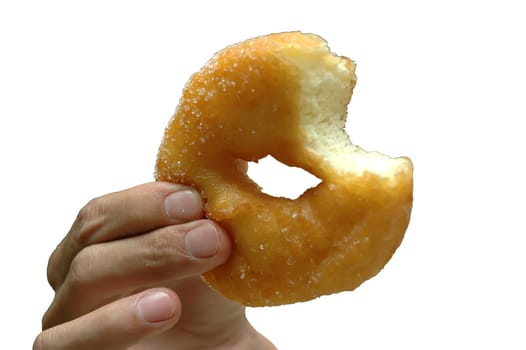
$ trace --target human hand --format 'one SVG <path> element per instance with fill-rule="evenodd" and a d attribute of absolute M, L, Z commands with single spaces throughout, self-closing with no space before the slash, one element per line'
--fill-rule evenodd
<path fill-rule="evenodd" d="M 212 221 L 204 219 L 203 203 L 199 195 L 187 187 L 165 183 L 149 183 L 91 200 L 80 212 L 70 231 L 50 257 L 48 268 L 48 279 L 56 294 L 43 319 L 43 331 L 35 340 L 33 350 L 64 349 L 136 349 L 274 349 L 272 344 L 251 327 L 245 316 L 244 307 L 222 297 L 209 288 L 198 276 L 226 261 L 231 249 L 229 237 L 221 227 Z"/>

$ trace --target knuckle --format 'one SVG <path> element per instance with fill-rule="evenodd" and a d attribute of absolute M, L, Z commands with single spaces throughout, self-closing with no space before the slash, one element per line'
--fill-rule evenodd
<path fill-rule="evenodd" d="M 50 334 L 53 334 L 53 327 L 60 323 L 63 318 L 62 310 L 57 310 L 54 306 L 53 308 L 48 309 L 42 318 L 42 328 L 44 331 L 39 335 L 41 338 L 39 341 L 44 344 L 44 339 L 49 341 Z"/>
<path fill-rule="evenodd" d="M 55 251 L 50 257 L 48 261 L 47 269 L 46 274 L 47 272 L 47 278 L 48 282 L 55 292 L 59 287 L 63 280 L 61 278 L 63 274 L 61 274 L 58 270 L 59 266 L 60 266 L 56 261 L 56 249 Z"/>
<path fill-rule="evenodd" d="M 105 209 L 107 205 L 104 197 L 100 197 L 91 200 L 80 210 L 68 234 L 56 248 L 48 260 L 47 275 L 48 282 L 54 290 L 57 290 L 64 281 L 72 260 L 77 253 L 90 244 L 93 243 L 95 234 L 103 226 L 107 214 Z"/>
<path fill-rule="evenodd" d="M 106 217 L 107 200 L 105 196 L 95 198 L 89 201 L 85 206 L 81 208 L 73 225 L 72 230 L 74 234 L 75 240 L 81 247 L 91 243 L 94 234 L 104 224 Z"/>
<path fill-rule="evenodd" d="M 108 221 L 110 214 L 108 209 L 109 201 L 107 194 L 106 196 L 98 197 L 91 200 L 80 210 L 68 234 L 57 247 L 50 257 L 48 263 L 47 275 L 48 281 L 55 291 L 64 281 L 72 260 L 76 254 L 84 248 L 96 242 L 97 238 L 97 233 L 104 225 Z"/>
<path fill-rule="evenodd" d="M 95 249 L 92 248 L 92 246 L 88 246 L 80 251 L 73 259 L 71 263 L 67 277 L 67 281 L 69 289 L 76 290 L 81 289 L 89 283 L 89 278 L 93 269 L 95 259 L 94 255 Z"/>
<path fill-rule="evenodd" d="M 55 321 L 54 320 L 54 315 L 52 315 L 52 311 L 50 307 L 43 316 L 41 321 L 42 329 L 45 330 L 49 329 L 54 326 L 53 325 Z M 43 336 L 41 333 L 39 336 Z"/>
<path fill-rule="evenodd" d="M 183 246 L 183 232 L 176 227 L 166 227 L 157 231 L 152 234 L 147 245 L 145 246 L 145 250 L 143 258 L 147 269 L 153 271 L 161 276 L 172 273 L 175 266 L 187 255 Z"/>
<path fill-rule="evenodd" d="M 35 350 L 45 350 L 43 339 L 43 333 L 40 333 L 35 339 L 33 343 L 32 349 Z"/>
<path fill-rule="evenodd" d="M 54 329 L 49 329 L 38 334 L 33 343 L 32 350 L 49 350 L 55 348 L 57 347 L 52 344 L 54 343 L 53 339 L 55 335 Z"/>

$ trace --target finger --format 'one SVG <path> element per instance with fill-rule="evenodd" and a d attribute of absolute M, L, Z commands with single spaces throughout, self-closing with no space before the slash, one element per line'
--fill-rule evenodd
<path fill-rule="evenodd" d="M 125 349 L 145 338 L 162 332 L 172 327 L 177 321 L 181 314 L 181 303 L 178 297 L 171 289 L 157 288 L 124 298 L 107 305 L 74 320 L 43 331 L 34 341 L 33 350 L 80 350 L 87 349 L 110 350 Z"/>
<path fill-rule="evenodd" d="M 59 288 L 51 305 L 44 318 L 43 323 L 45 327 L 50 327 L 74 318 L 98 308 L 109 301 L 137 290 L 193 276 L 198 276 L 226 261 L 230 253 L 230 242 L 227 234 L 215 223 L 209 220 L 201 220 L 190 223 L 165 227 L 144 235 L 89 246 L 81 251 L 72 262 L 70 271 L 63 285 Z"/>
<path fill-rule="evenodd" d="M 106 195 L 90 201 L 79 213 L 70 231 L 50 257 L 48 267 L 48 279 L 52 287 L 56 289 L 64 280 L 72 260 L 79 251 L 88 245 L 113 240 L 146 232 L 165 226 L 187 222 L 198 219 L 204 216 L 202 199 L 196 191 L 184 186 L 174 184 L 153 182 L 141 185 L 122 191 Z"/>

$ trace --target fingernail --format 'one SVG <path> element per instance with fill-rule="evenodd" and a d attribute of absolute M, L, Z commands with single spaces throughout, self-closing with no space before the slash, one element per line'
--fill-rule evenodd
<path fill-rule="evenodd" d="M 137 302 L 137 308 L 139 316 L 145 321 L 151 323 L 155 323 L 167 321 L 173 317 L 175 313 L 175 306 L 171 297 L 167 293 L 160 291 L 153 292 L 148 292 L 142 295 Z"/>
<path fill-rule="evenodd" d="M 209 224 L 201 224 L 190 231 L 186 234 L 185 239 L 185 244 L 187 252 L 193 256 L 199 258 L 208 258 L 214 256 L 218 252 L 219 240 L 219 234 L 217 230 L 213 225 Z"/>
<path fill-rule="evenodd" d="M 185 220 L 194 219 L 198 217 L 203 212 L 202 202 L 199 196 L 195 191 L 189 190 L 184 190 L 175 192 L 167 196 L 165 200 L 165 209 L 168 216 L 174 219 L 179 220 Z"/>

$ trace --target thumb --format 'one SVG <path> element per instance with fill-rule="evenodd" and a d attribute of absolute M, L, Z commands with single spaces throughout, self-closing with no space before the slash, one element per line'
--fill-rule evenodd
<path fill-rule="evenodd" d="M 33 346 L 33 350 L 81 350 L 86 349 L 109 350 L 123 350 L 141 341 L 143 338 L 161 333 L 175 325 L 181 314 L 181 303 L 179 298 L 172 290 L 164 288 L 155 288 L 117 300 L 78 318 L 45 330 L 36 337 Z"/>

